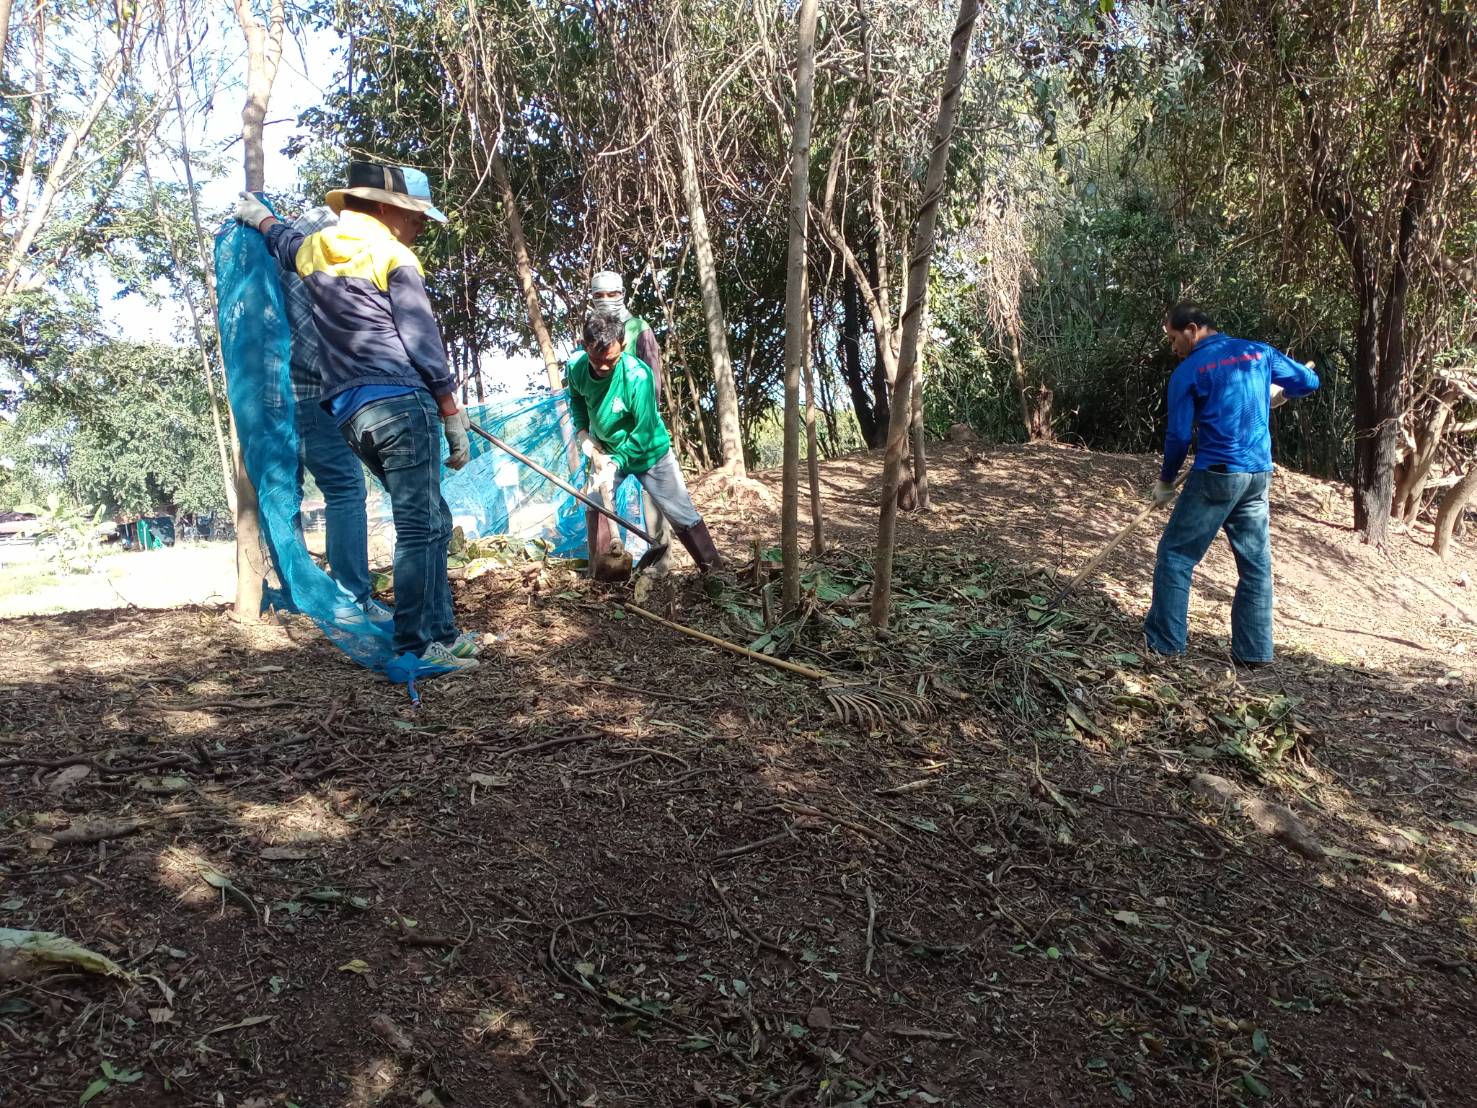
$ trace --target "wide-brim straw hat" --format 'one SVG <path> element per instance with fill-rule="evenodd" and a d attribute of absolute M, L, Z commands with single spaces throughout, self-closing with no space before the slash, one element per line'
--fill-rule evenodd
<path fill-rule="evenodd" d="M 345 197 L 350 196 L 382 203 L 422 213 L 439 222 L 447 222 L 447 216 L 432 203 L 428 180 L 423 172 L 411 168 L 356 161 L 350 163 L 347 186 L 327 192 L 325 203 L 337 214 L 343 210 Z"/>

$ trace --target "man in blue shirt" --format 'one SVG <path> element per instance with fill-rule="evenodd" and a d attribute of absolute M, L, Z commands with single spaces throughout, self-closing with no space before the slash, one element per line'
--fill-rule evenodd
<path fill-rule="evenodd" d="M 1273 598 L 1268 495 L 1272 466 L 1269 418 L 1272 405 L 1316 391 L 1320 382 L 1312 370 L 1270 346 L 1220 334 L 1208 313 L 1196 304 L 1183 302 L 1171 308 L 1163 325 L 1174 353 L 1183 359 L 1172 375 L 1168 387 L 1168 420 L 1163 467 L 1151 499 L 1163 507 L 1175 499 L 1176 479 L 1195 436 L 1197 447 L 1192 469 L 1160 541 L 1155 565 L 1153 596 L 1145 624 L 1147 646 L 1160 654 L 1180 654 L 1186 650 L 1189 593 L 1194 570 L 1221 529 L 1225 530 L 1237 564 L 1238 582 L 1233 602 L 1231 652 L 1234 662 L 1255 666 L 1269 664 L 1273 656 L 1272 619 Z"/>

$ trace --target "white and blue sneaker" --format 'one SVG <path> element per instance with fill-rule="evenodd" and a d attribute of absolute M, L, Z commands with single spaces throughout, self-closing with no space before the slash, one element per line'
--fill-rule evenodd
<path fill-rule="evenodd" d="M 393 610 L 388 608 L 371 598 L 364 603 L 363 610 L 371 622 L 375 624 L 392 623 L 394 618 Z"/>

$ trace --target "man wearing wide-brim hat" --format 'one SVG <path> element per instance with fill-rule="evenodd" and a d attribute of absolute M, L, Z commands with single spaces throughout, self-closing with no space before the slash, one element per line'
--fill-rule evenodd
<path fill-rule="evenodd" d="M 440 491 L 441 437 L 448 443 L 447 466 L 458 470 L 470 459 L 468 418 L 458 405 L 438 326 L 429 303 L 420 262 L 411 247 L 429 220 L 447 218 L 432 204 L 425 175 L 413 169 L 353 161 L 346 187 L 328 192 L 325 203 L 338 214 L 338 223 L 306 235 L 277 220 L 258 198 L 243 192 L 235 217 L 260 231 L 280 265 L 297 273 L 309 293 L 320 346 L 322 380 L 321 405 L 333 418 L 348 443 L 389 493 L 397 536 L 394 564 L 394 649 L 445 669 L 465 669 L 475 665 L 475 636 L 459 634 L 454 619 L 446 562 L 453 521 Z"/>

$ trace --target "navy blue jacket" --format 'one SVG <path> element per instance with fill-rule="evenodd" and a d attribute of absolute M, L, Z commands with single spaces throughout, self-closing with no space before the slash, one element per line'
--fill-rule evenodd
<path fill-rule="evenodd" d="M 1223 465 L 1228 472 L 1264 473 L 1273 469 L 1269 428 L 1270 386 L 1277 383 L 1291 399 L 1316 391 L 1320 381 L 1314 372 L 1271 346 L 1216 333 L 1203 339 L 1172 373 L 1168 388 L 1168 421 L 1161 481 L 1174 481 L 1187 455 L 1193 435 L 1198 435 L 1194 469 Z"/>
<path fill-rule="evenodd" d="M 278 221 L 265 235 L 268 247 L 283 268 L 297 272 L 311 296 L 313 318 L 319 338 L 323 384 L 321 403 L 328 410 L 334 395 L 364 385 L 398 385 L 426 389 L 437 399 L 454 391 L 455 383 L 447 365 L 442 339 L 427 296 L 420 264 L 414 253 L 395 238 L 387 226 L 368 214 L 346 210 L 339 215 L 338 223 L 307 236 Z"/>

